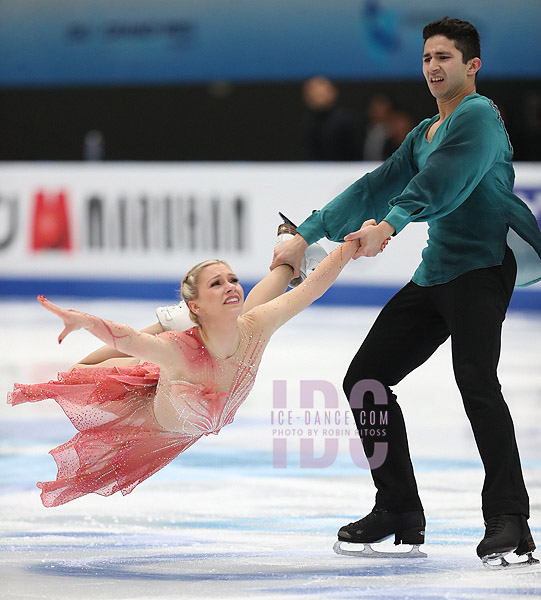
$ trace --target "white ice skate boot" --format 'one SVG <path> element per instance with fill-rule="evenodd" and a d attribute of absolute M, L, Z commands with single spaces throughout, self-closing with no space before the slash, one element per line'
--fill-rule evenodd
<path fill-rule="evenodd" d="M 190 318 L 190 310 L 184 301 L 180 301 L 180 303 L 176 305 L 161 307 L 156 308 L 156 315 L 164 331 L 184 331 L 190 329 L 196 325 Z"/>
<path fill-rule="evenodd" d="M 296 287 L 312 273 L 327 254 L 321 245 L 315 243 L 307 247 L 301 263 L 300 273 L 299 277 L 292 279 L 289 284 L 292 288 Z M 290 239 L 296 235 L 296 226 L 286 217 L 280 211 L 279 215 L 285 222 L 278 227 L 278 234 L 275 246 L 288 239 Z"/>

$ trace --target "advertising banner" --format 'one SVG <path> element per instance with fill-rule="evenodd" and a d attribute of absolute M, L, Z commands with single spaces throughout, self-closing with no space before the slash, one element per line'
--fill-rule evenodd
<path fill-rule="evenodd" d="M 125 164 L 7 163 L 0 166 L 0 295 L 5 296 L 24 295 L 44 291 L 39 286 L 48 281 L 56 292 L 68 295 L 158 297 L 171 296 L 187 270 L 206 258 L 220 258 L 229 262 L 243 282 L 250 284 L 265 276 L 271 261 L 280 211 L 299 223 L 376 165 L 372 163 L 320 164 L 176 163 L 172 164 L 132 163 Z M 426 241 L 426 224 L 411 224 L 391 241 L 384 253 L 375 258 L 352 261 L 341 275 L 338 284 L 345 289 L 395 289 L 407 282 L 420 262 L 420 255 Z M 516 190 L 541 221 L 541 170 L 537 164 L 516 164 Z M 325 240 L 321 242 L 328 250 L 336 244 Z M 539 292 L 538 284 L 529 290 Z"/>

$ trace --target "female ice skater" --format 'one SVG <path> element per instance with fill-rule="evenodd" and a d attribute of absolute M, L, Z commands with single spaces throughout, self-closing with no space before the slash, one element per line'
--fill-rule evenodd
<path fill-rule="evenodd" d="M 252 388 L 263 352 L 272 334 L 282 325 L 309 305 L 326 291 L 358 248 L 357 242 L 346 242 L 329 254 L 303 284 L 284 294 L 292 275 L 292 267 L 284 265 L 274 270 L 255 286 L 246 299 L 236 276 L 227 264 L 218 260 L 206 261 L 194 267 L 182 281 L 181 293 L 196 325 L 184 332 L 172 331 L 154 335 L 77 311 L 61 308 L 40 295 L 38 299 L 42 306 L 63 320 L 65 326 L 58 339 L 59 343 L 71 332 L 83 328 L 118 351 L 137 359 L 113 359 L 90 368 L 76 368 L 68 373 L 59 373 L 58 380 L 44 384 L 26 385 L 16 384 L 7 401 L 14 405 L 51 398 L 59 404 L 79 432 L 68 442 L 50 451 L 59 467 L 56 481 L 38 483 L 43 504 L 48 507 L 60 505 L 91 492 L 107 496 L 120 490 L 125 495 L 205 435 L 216 434 L 233 420 L 236 412 Z"/>

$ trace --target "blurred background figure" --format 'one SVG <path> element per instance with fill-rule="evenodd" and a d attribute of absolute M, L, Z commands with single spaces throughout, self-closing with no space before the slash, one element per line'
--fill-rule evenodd
<path fill-rule="evenodd" d="M 411 116 L 407 112 L 396 109 L 390 113 L 388 124 L 388 136 L 383 149 L 383 159 L 385 159 L 392 155 L 402 143 L 407 135 L 413 128 L 416 124 Z"/>
<path fill-rule="evenodd" d="M 384 94 L 376 94 L 370 98 L 366 112 L 366 123 L 362 132 L 362 150 L 361 159 L 368 161 L 385 161 L 399 147 L 416 123 L 409 113 L 396 107 L 390 98 Z"/>
<path fill-rule="evenodd" d="M 86 133 L 83 142 L 83 160 L 88 161 L 102 161 L 104 158 L 104 153 L 105 147 L 104 136 L 102 132 L 98 130 L 91 130 Z"/>
<path fill-rule="evenodd" d="M 338 104 L 339 91 L 335 84 L 323 76 L 315 76 L 304 82 L 302 90 L 304 103 L 308 109 L 301 122 L 301 131 L 305 155 L 308 160 L 319 161 L 351 161 L 360 159 L 358 139 L 358 123 L 354 113 Z"/>
<path fill-rule="evenodd" d="M 362 160 L 373 161 L 381 161 L 388 157 L 387 151 L 391 136 L 391 120 L 394 107 L 390 99 L 386 96 L 382 94 L 377 94 L 370 99 L 367 110 L 367 121 L 363 131 L 362 150 Z"/>

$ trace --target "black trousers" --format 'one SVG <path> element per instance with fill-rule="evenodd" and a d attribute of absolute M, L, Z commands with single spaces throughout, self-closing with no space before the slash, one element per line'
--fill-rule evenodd
<path fill-rule="evenodd" d="M 388 444 L 386 460 L 371 471 L 376 488 L 376 508 L 402 512 L 422 509 L 409 452 L 406 430 L 402 412 L 391 387 L 427 360 L 447 338 L 451 336 L 454 373 L 485 469 L 485 479 L 482 492 L 483 515 L 485 519 L 500 514 L 520 513 L 529 516 L 529 500 L 523 479 L 512 419 L 501 392 L 497 372 L 501 343 L 501 329 L 512 293 L 516 274 L 516 263 L 511 250 L 507 249 L 503 265 L 469 272 L 448 283 L 430 287 L 422 287 L 410 282 L 389 301 L 380 314 L 353 360 L 344 380 L 344 391 L 351 402 L 351 391 L 356 382 L 363 379 L 379 380 L 387 390 L 388 402 L 386 406 L 374 405 L 372 393 L 365 394 L 363 410 L 387 412 L 386 440 Z M 381 441 L 362 436 L 365 453 L 369 457 L 373 455 L 374 441 Z M 364 428 L 359 421 L 360 410 L 352 408 L 359 431 Z"/>

